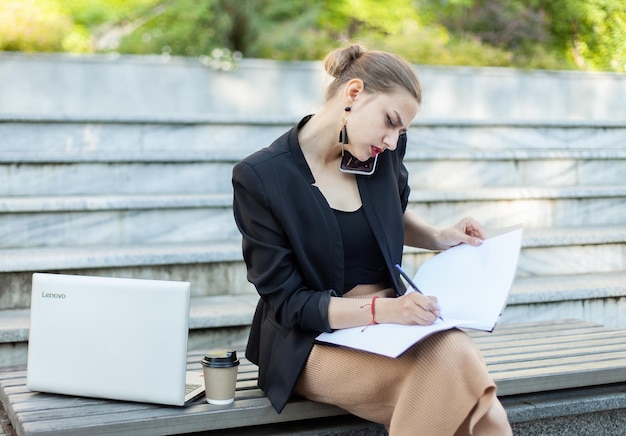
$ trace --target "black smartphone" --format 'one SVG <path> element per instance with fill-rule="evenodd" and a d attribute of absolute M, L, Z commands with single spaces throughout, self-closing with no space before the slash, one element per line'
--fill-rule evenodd
<path fill-rule="evenodd" d="M 374 172 L 377 164 L 378 154 L 376 156 L 372 157 L 365 161 L 361 161 L 352 156 L 348 151 L 344 151 L 340 166 L 340 171 L 347 173 L 362 175 L 372 175 Z M 397 141 L 398 147 L 406 148 L 407 138 L 406 133 L 399 134 L 398 143 Z"/>
<path fill-rule="evenodd" d="M 342 157 L 340 167 L 340 171 L 347 173 L 362 175 L 370 175 L 374 173 L 376 166 L 378 155 L 375 156 L 365 161 L 361 161 L 352 156 L 348 151 L 344 151 L 344 155 Z"/>

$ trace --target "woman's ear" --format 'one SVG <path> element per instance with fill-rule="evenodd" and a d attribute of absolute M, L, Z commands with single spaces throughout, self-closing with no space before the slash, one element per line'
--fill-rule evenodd
<path fill-rule="evenodd" d="M 355 78 L 348 81 L 344 89 L 344 95 L 348 103 L 350 104 L 356 101 L 358 95 L 363 92 L 364 88 L 364 83 L 361 79 Z"/>

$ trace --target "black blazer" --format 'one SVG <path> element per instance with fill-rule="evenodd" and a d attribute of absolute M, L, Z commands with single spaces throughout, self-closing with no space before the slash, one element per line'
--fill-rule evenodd
<path fill-rule="evenodd" d="M 259 366 L 258 385 L 266 394 L 277 412 L 281 412 L 289 398 L 319 333 L 331 331 L 328 321 L 328 303 L 335 290 L 343 290 L 344 265 L 341 233 L 332 210 L 318 188 L 313 185 L 314 179 L 298 143 L 298 130 L 309 120 L 308 116 L 269 146 L 249 156 L 234 166 L 233 173 L 234 201 L 233 206 L 235 219 L 242 236 L 242 248 L 250 282 L 254 284 L 261 297 L 254 316 L 245 357 Z M 403 215 L 409 197 L 408 173 L 402 162 L 406 149 L 406 136 L 402 135 L 396 150 L 379 154 L 376 172 L 370 176 L 356 176 L 365 214 L 380 247 L 397 294 L 403 294 L 405 289 L 394 266 L 401 263 L 403 248 Z"/>

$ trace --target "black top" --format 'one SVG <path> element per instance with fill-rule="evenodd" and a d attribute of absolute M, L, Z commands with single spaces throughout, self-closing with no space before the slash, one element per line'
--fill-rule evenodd
<path fill-rule="evenodd" d="M 366 217 L 362 207 L 357 210 L 349 212 L 337 210 L 333 210 L 341 231 L 344 254 L 344 284 L 341 295 L 347 292 L 359 284 L 389 283 L 389 274 L 385 267 L 384 259 Z"/>
<path fill-rule="evenodd" d="M 298 139 L 298 129 L 309 120 L 310 115 L 267 147 L 245 158 L 233 167 L 234 216 L 242 237 L 243 256 L 247 267 L 247 277 L 261 296 L 252 322 L 246 353 L 248 359 L 259 366 L 258 383 L 278 413 L 282 410 L 289 398 L 319 333 L 331 331 L 328 320 L 328 305 L 331 297 L 344 286 L 344 259 L 341 232 L 333 213 L 322 193 L 314 186 L 315 180 L 302 153 Z M 406 147 L 405 135 L 401 135 L 396 151 L 387 151 L 379 155 L 377 169 L 372 176 L 356 176 L 364 213 L 379 247 L 393 287 L 398 295 L 406 291 L 394 266 L 401 262 L 403 249 L 403 214 L 409 198 L 408 173 L 402 162 Z"/>

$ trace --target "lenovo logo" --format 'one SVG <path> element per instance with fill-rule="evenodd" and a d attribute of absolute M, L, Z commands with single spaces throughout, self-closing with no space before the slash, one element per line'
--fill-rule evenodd
<path fill-rule="evenodd" d="M 61 299 L 65 299 L 67 294 L 61 293 L 43 292 L 43 290 L 41 294 L 42 298 Z"/>

